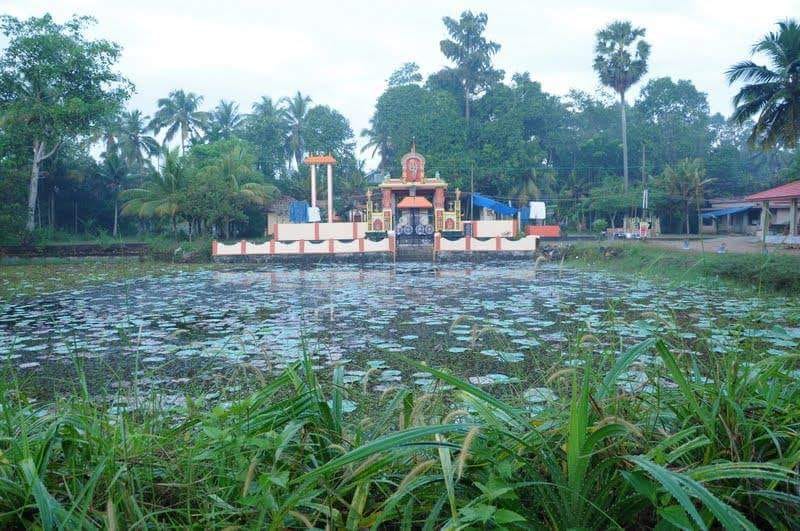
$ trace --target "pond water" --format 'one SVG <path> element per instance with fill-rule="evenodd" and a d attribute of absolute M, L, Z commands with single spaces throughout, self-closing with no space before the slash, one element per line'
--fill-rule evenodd
<path fill-rule="evenodd" d="M 755 338 L 777 355 L 795 350 L 800 340 L 798 301 L 781 298 L 742 298 L 720 289 L 662 284 L 596 272 L 518 262 L 491 265 L 448 264 L 435 268 L 431 264 L 333 265 L 304 269 L 273 266 L 200 270 L 129 279 L 50 294 L 0 302 L 0 352 L 4 361 L 35 383 L 44 394 L 66 389 L 77 362 L 85 369 L 91 393 L 120 387 L 136 379 L 138 385 L 169 389 L 198 384 L 209 387 L 236 380 L 243 367 L 269 375 L 276 373 L 308 352 L 319 369 L 344 363 L 346 383 L 362 383 L 367 372 L 367 388 L 379 392 L 395 384 L 428 388 L 433 381 L 404 360 L 412 359 L 447 368 L 479 385 L 493 386 L 517 382 L 530 386 L 557 367 L 583 363 L 569 346 L 571 340 L 589 334 L 596 338 L 593 349 L 618 351 L 656 333 L 668 331 L 687 348 L 714 353 Z M 532 402 L 548 399 L 547 389 L 528 389 Z M 641 377 L 631 373 L 629 380 L 635 384 Z"/>

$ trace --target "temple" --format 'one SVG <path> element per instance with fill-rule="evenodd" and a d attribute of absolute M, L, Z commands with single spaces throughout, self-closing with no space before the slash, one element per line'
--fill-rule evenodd
<path fill-rule="evenodd" d="M 518 218 L 462 221 L 460 190 L 455 190 L 452 201 L 447 202 L 447 183 L 436 174 L 433 178 L 426 175 L 424 156 L 416 151 L 413 143 L 410 151 L 401 158 L 401 173 L 399 177 L 388 177 L 378 185 L 380 205 L 374 203 L 372 190 L 367 190 L 364 220 L 360 221 L 336 221 L 334 210 L 334 189 L 333 168 L 337 161 L 331 155 L 311 155 L 304 160 L 310 167 L 311 202 L 304 222 L 274 223 L 270 231 L 271 238 L 261 244 L 244 240 L 234 243 L 212 242 L 212 255 L 215 260 L 260 259 L 289 259 L 328 255 L 344 259 L 407 260 L 438 260 L 472 258 L 479 256 L 529 257 L 536 249 L 538 235 L 521 235 Z M 317 205 L 317 166 L 326 166 L 327 194 L 325 223 Z"/>
<path fill-rule="evenodd" d="M 437 176 L 431 178 L 425 175 L 425 157 L 416 151 L 416 147 L 413 143 L 410 151 L 401 158 L 402 175 L 398 178 L 389 178 L 379 185 L 381 202 L 380 209 L 374 209 L 371 190 L 367 192 L 366 212 L 367 232 L 377 234 L 394 231 L 399 244 L 433 244 L 434 234 L 442 231 L 463 233 L 460 209 L 460 191 L 456 190 L 455 199 L 446 210 L 446 192 L 448 184 Z"/>

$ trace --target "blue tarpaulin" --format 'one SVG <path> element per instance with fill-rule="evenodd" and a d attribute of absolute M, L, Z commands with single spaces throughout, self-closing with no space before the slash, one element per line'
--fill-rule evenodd
<path fill-rule="evenodd" d="M 751 206 L 741 206 L 739 207 L 731 207 L 727 208 L 708 211 L 702 213 L 702 218 L 707 219 L 714 219 L 747 211 L 751 209 Z"/>
<path fill-rule="evenodd" d="M 502 215 L 509 216 L 513 216 L 517 214 L 518 210 L 515 208 L 506 204 L 484 196 L 474 193 L 472 197 L 474 205 L 490 209 Z"/>
<path fill-rule="evenodd" d="M 289 205 L 289 218 L 291 223 L 304 223 L 308 222 L 308 206 L 309 206 L 307 201 L 292 201 Z"/>

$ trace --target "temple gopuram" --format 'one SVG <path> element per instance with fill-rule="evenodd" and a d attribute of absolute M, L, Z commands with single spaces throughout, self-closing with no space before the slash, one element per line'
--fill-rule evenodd
<path fill-rule="evenodd" d="M 398 178 L 389 178 L 379 185 L 381 201 L 380 209 L 374 209 L 371 190 L 367 192 L 366 212 L 367 232 L 375 235 L 394 231 L 399 244 L 432 244 L 436 233 L 446 232 L 459 233 L 463 232 L 460 208 L 460 191 L 456 190 L 455 200 L 446 205 L 446 192 L 448 184 L 437 176 L 432 178 L 425 175 L 425 157 L 417 152 L 413 143 L 410 151 L 401 158 L 402 175 Z"/>

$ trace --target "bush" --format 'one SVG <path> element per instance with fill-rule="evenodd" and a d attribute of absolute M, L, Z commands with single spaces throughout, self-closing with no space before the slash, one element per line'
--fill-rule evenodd
<path fill-rule="evenodd" d="M 592 228 L 593 232 L 600 233 L 604 233 L 607 229 L 609 225 L 607 221 L 602 218 L 597 218 L 592 224 Z"/>

